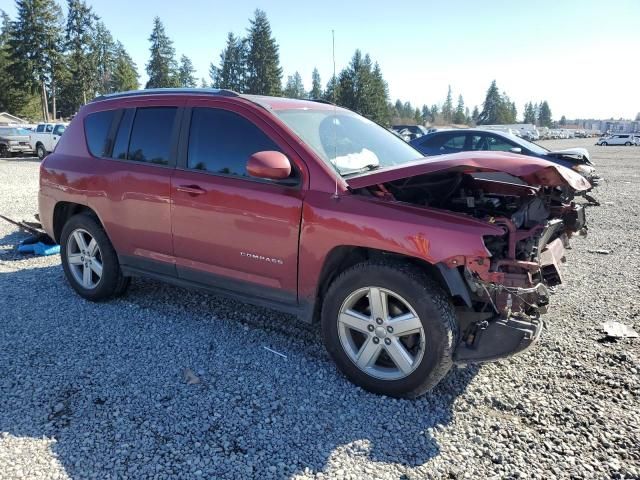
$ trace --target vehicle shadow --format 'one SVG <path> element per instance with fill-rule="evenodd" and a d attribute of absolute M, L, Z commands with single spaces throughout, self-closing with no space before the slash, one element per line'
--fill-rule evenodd
<path fill-rule="evenodd" d="M 0 434 L 36 442 L 72 477 L 194 476 L 198 470 L 207 478 L 286 478 L 298 474 L 323 472 L 332 477 L 332 459 L 338 454 L 397 466 L 405 470 L 425 464 L 439 455 L 439 446 L 434 434 L 453 420 L 452 406 L 476 375 L 478 368 L 453 370 L 434 391 L 416 400 L 398 400 L 371 394 L 352 385 L 337 372 L 321 344 L 317 327 L 302 325 L 287 317 L 266 310 L 146 280 L 135 280 L 127 297 L 99 305 L 79 299 L 65 283 L 60 265 L 7 272 L 0 271 L 0 310 L 5 316 L 0 342 Z M 186 384 L 183 369 L 192 369 L 199 382 Z M 287 356 L 282 358 L 262 347 L 268 347 Z M 374 476 L 361 472 L 359 478 Z"/>

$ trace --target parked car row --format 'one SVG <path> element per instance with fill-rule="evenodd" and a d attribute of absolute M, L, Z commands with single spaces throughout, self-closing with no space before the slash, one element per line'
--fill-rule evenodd
<path fill-rule="evenodd" d="M 539 315 L 547 311 L 553 287 L 561 283 L 560 270 L 570 238 L 586 231 L 585 208 L 573 198 L 592 187 L 579 170 L 563 167 L 564 153 L 547 152 L 539 158 L 515 154 L 513 149 L 526 146 L 507 144 L 498 132 L 436 132 L 413 140 L 419 147 L 441 153 L 458 152 L 431 159 L 387 130 L 347 109 L 311 101 L 247 95 L 224 90 L 160 89 L 103 96 L 83 107 L 62 136 L 56 150 L 44 159 L 40 173 L 39 210 L 43 229 L 60 244 L 64 276 L 79 295 L 94 302 L 124 294 L 132 276 L 149 276 L 182 286 L 203 289 L 296 314 L 306 322 L 319 322 L 325 346 L 343 374 L 365 389 L 390 396 L 416 397 L 436 385 L 453 365 L 493 361 L 519 353 L 534 345 L 544 330 Z M 587 152 L 573 152 L 578 165 L 590 166 Z"/>
<path fill-rule="evenodd" d="M 32 130 L 24 128 L 8 127 L 0 127 L 0 158 L 11 156 L 24 156 L 36 154 L 41 161 L 48 153 L 53 151 L 66 128 L 67 123 L 40 123 Z"/>

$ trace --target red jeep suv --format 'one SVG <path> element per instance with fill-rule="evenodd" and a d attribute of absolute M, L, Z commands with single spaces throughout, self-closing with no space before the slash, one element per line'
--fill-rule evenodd
<path fill-rule="evenodd" d="M 542 329 L 539 314 L 546 311 L 550 288 L 562 282 L 559 269 L 569 237 L 586 229 L 584 211 L 572 198 L 591 186 L 580 174 L 546 161 L 503 152 L 467 152 L 427 159 L 391 132 L 352 112 L 327 103 L 236 94 L 227 90 L 159 89 L 102 96 L 80 109 L 55 150 L 41 163 L 39 199 L 40 219 L 47 232 L 61 245 L 62 266 L 70 285 L 84 298 L 98 302 L 124 293 L 132 276 L 147 276 L 185 287 L 200 288 L 298 315 L 305 322 L 319 321 L 327 350 L 346 377 L 367 390 L 392 396 L 416 397 L 437 384 L 453 365 L 497 360 L 524 350 L 536 341 Z"/>

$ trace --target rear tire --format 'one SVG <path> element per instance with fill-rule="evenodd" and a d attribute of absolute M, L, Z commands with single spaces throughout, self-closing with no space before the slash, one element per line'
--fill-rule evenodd
<path fill-rule="evenodd" d="M 625 146 L 631 146 L 632 145 L 631 142 L 627 142 L 626 141 Z"/>
<path fill-rule="evenodd" d="M 602 141 L 601 146 L 608 146 L 608 143 L 607 142 L 603 142 Z"/>
<path fill-rule="evenodd" d="M 70 218 L 64 225 L 60 240 L 62 265 L 67 279 L 76 292 L 85 299 L 92 301 L 103 301 L 124 294 L 130 283 L 130 278 L 123 276 L 120 267 L 117 255 L 110 241 L 102 227 L 93 215 L 82 213 Z"/>
<path fill-rule="evenodd" d="M 325 297 L 322 309 L 322 330 L 325 346 L 338 367 L 352 382 L 371 392 L 394 397 L 414 398 L 433 388 L 451 368 L 453 352 L 457 343 L 458 329 L 455 313 L 447 295 L 430 277 L 413 265 L 383 261 L 367 261 L 350 268 L 338 276 L 331 285 Z"/>
<path fill-rule="evenodd" d="M 8 156 L 8 149 L 7 145 L 1 144 L 0 145 L 0 158 L 7 158 Z"/>

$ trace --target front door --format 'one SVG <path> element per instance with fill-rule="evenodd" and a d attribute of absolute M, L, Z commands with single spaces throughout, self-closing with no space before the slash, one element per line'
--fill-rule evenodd
<path fill-rule="evenodd" d="M 281 151 L 291 159 L 295 152 L 263 121 L 241 107 L 228 104 L 205 106 L 200 99 L 198 105 L 186 109 L 180 163 L 171 181 L 173 240 L 178 276 L 183 279 L 283 303 L 295 303 L 297 299 L 297 272 L 298 242 L 302 208 L 303 192 L 299 181 L 300 173 L 297 168 L 290 179 L 281 182 L 261 180 L 249 177 L 246 170 L 247 159 L 255 152 L 269 150 Z"/>

